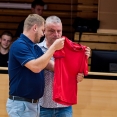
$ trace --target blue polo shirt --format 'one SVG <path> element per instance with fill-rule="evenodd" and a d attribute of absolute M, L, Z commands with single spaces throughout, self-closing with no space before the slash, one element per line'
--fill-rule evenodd
<path fill-rule="evenodd" d="M 21 34 L 21 36 L 14 42 L 10 48 L 9 57 L 8 71 L 9 75 L 9 94 L 14 96 L 18 96 L 31 99 L 40 99 L 38 98 L 42 97 L 44 90 L 44 76 L 43 69 L 41 72 L 37 73 L 35 73 L 30 70 L 24 66 L 28 61 L 33 60 L 43 55 L 43 53 L 40 47 L 35 44 L 28 38 L 25 35 Z"/>

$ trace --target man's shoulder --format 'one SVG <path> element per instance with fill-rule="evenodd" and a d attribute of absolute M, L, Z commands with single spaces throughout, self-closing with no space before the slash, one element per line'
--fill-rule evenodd
<path fill-rule="evenodd" d="M 17 40 L 12 43 L 11 48 L 24 48 L 22 47 L 26 48 L 22 45 L 26 45 L 26 42 L 22 39 L 19 37 Z"/>
<path fill-rule="evenodd" d="M 17 43 L 24 42 L 25 44 L 25 42 L 20 36 L 18 39 L 17 37 L 17 41 L 16 39 L 13 43 Z"/>

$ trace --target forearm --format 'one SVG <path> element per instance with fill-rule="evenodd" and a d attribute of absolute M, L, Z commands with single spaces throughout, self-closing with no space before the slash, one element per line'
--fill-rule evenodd
<path fill-rule="evenodd" d="M 58 50 L 62 49 L 64 45 L 64 40 L 66 39 L 62 38 L 61 39 L 57 39 L 49 48 L 46 52 L 45 54 L 44 54 L 40 57 L 34 60 L 32 60 L 25 64 L 26 67 L 32 71 L 36 73 L 40 72 L 42 70 L 46 67 L 50 60 L 56 50 Z"/>
<path fill-rule="evenodd" d="M 50 64 L 49 62 L 55 51 L 54 47 L 52 45 L 46 52 L 45 54 L 44 54 L 40 57 L 34 60 L 32 60 L 25 64 L 25 66 L 31 70 L 32 71 L 36 73 L 38 73 L 42 70 L 47 66 L 47 69 L 52 69 L 50 70 L 54 69 L 52 67 L 52 63 Z"/>
<path fill-rule="evenodd" d="M 46 52 L 46 53 L 41 56 L 41 57 L 36 60 L 37 64 L 36 62 L 35 66 L 36 64 L 38 68 L 39 66 L 41 70 L 45 68 L 47 65 L 47 70 L 50 66 L 51 68 L 53 64 L 51 60 L 50 62 L 50 60 L 53 55 L 55 51 L 54 47 L 52 45 Z"/>
<path fill-rule="evenodd" d="M 54 71 L 54 61 L 50 60 L 48 64 L 45 69 L 52 71 Z"/>

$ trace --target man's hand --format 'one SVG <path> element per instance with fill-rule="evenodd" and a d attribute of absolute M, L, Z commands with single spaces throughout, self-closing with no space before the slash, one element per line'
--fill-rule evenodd
<path fill-rule="evenodd" d="M 77 78 L 77 82 L 81 82 L 84 78 L 84 74 L 82 73 L 78 73 Z"/>
<path fill-rule="evenodd" d="M 62 38 L 56 39 L 54 43 L 51 45 L 53 46 L 55 50 L 59 50 L 63 48 L 64 47 L 64 43 L 65 39 L 63 36 Z"/>
<path fill-rule="evenodd" d="M 85 49 L 85 53 L 89 59 L 90 55 L 91 49 L 88 47 Z"/>
<path fill-rule="evenodd" d="M 54 61 L 52 60 L 51 59 L 45 69 L 52 71 L 54 71 Z"/>

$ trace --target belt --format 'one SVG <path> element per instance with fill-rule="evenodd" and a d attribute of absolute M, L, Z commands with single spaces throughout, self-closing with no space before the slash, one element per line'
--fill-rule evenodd
<path fill-rule="evenodd" d="M 29 99 L 17 96 L 15 96 L 9 95 L 9 99 L 20 101 L 26 101 L 32 103 L 36 103 L 40 100 L 39 99 L 37 100 L 33 99 Z"/>

